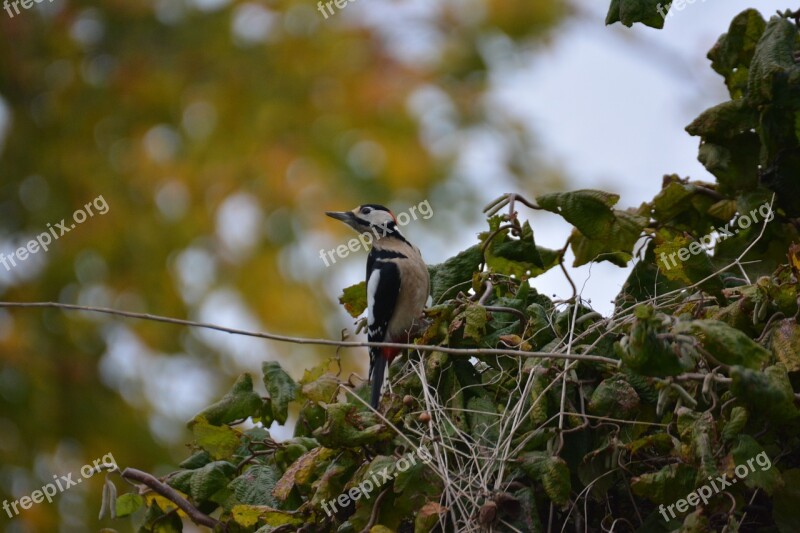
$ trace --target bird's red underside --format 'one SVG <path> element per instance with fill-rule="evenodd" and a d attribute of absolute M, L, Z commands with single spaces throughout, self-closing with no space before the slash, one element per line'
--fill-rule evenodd
<path fill-rule="evenodd" d="M 396 348 L 382 347 L 381 352 L 382 357 L 386 359 L 388 362 L 392 362 L 395 357 L 399 354 L 401 350 Z"/>

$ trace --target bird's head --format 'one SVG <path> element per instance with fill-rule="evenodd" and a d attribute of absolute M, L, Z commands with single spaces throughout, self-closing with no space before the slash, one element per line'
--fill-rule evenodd
<path fill-rule="evenodd" d="M 365 204 L 359 206 L 351 211 L 337 212 L 326 212 L 327 216 L 343 222 L 351 227 L 360 233 L 365 233 L 370 232 L 377 235 L 383 236 L 397 232 L 397 220 L 391 211 L 387 208 L 381 205 L 375 204 Z"/>

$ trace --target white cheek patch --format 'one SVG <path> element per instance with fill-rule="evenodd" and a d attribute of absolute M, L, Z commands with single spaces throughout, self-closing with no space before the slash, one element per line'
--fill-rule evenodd
<path fill-rule="evenodd" d="M 375 302 L 375 295 L 378 288 L 380 277 L 380 269 L 375 269 L 370 277 L 368 281 L 367 288 L 368 317 L 368 325 L 373 326 L 374 322 L 373 310 Z"/>

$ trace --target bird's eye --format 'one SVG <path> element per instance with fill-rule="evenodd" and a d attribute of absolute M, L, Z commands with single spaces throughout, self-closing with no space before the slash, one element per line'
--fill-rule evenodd
<path fill-rule="evenodd" d="M 366 215 L 370 213 L 371 212 L 371 208 L 367 207 L 362 207 L 360 211 L 362 213 L 360 214 Z"/>

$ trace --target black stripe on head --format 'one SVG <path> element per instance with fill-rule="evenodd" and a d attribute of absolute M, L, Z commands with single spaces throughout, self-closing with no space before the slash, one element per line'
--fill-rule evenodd
<path fill-rule="evenodd" d="M 378 204 L 364 204 L 360 206 L 359 205 L 359 210 L 362 208 L 367 207 L 371 208 L 374 210 L 378 210 L 388 212 L 391 214 L 391 211 L 386 207 L 382 205 Z"/>
<path fill-rule="evenodd" d="M 372 232 L 376 237 L 375 246 L 379 246 L 378 243 L 380 238 L 391 237 L 407 243 L 408 242 L 398 229 L 396 224 L 392 221 L 390 221 L 385 225 L 378 225 L 370 224 L 370 228 Z"/>

